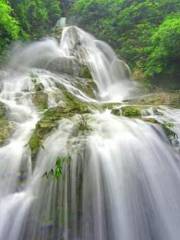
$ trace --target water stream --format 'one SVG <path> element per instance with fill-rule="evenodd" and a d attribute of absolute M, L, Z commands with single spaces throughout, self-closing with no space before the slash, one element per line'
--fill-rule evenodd
<path fill-rule="evenodd" d="M 177 136 L 176 145 L 172 146 L 160 125 L 148 123 L 140 119 L 132 119 L 113 115 L 109 109 L 102 111 L 94 110 L 90 113 L 85 114 L 86 119 L 82 118 L 81 113 L 59 119 L 58 127 L 53 129 L 43 140 L 43 145 L 36 156 L 32 156 L 28 143 L 37 123 L 43 116 L 46 110 L 38 110 L 32 98 L 36 92 L 35 85 L 41 86 L 41 91 L 48 96 L 48 109 L 60 105 L 64 106 L 65 100 L 59 92 L 59 85 L 63 86 L 63 89 L 85 104 L 91 103 L 95 104 L 121 102 L 127 98 L 131 98 L 137 91 L 137 86 L 130 78 L 130 71 L 128 67 L 123 61 L 118 59 L 113 50 L 107 44 L 96 39 L 91 35 L 76 27 L 67 27 L 63 30 L 60 43 L 53 38 L 47 39 L 24 46 L 16 46 L 12 51 L 12 55 L 8 65 L 0 77 L 0 102 L 6 106 L 6 116 L 13 129 L 11 136 L 0 148 L 0 240 L 178 240 L 180 235 L 180 163 L 179 148 L 180 126 L 180 110 L 167 107 L 161 107 L 161 114 L 154 114 L 149 107 L 148 114 L 161 121 L 173 122 L 173 129 Z M 82 66 L 88 68 L 96 86 L 93 96 L 88 95 L 81 86 L 85 86 L 86 80 L 81 74 Z M 57 163 L 57 159 L 61 159 L 62 174 L 56 179 L 52 173 Z"/>

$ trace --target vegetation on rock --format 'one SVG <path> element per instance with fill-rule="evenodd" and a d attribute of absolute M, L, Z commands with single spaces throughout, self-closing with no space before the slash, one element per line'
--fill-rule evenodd
<path fill-rule="evenodd" d="M 41 111 L 48 108 L 48 98 L 47 94 L 42 91 L 39 91 L 33 94 L 32 95 L 32 100 L 36 107 Z"/>
<path fill-rule="evenodd" d="M 137 99 L 134 99 L 128 102 L 132 104 L 143 105 L 153 105 L 157 106 L 162 105 L 170 106 L 176 108 L 180 108 L 180 91 L 162 92 L 163 91 L 152 94 L 146 95 Z"/>
<path fill-rule="evenodd" d="M 65 106 L 59 106 L 51 108 L 50 108 L 44 112 L 42 117 L 38 123 L 37 122 L 36 128 L 33 133 L 29 141 L 29 145 L 31 150 L 32 156 L 35 156 L 39 150 L 40 147 L 44 147 L 42 143 L 44 139 L 52 130 L 58 126 L 58 122 L 63 118 L 70 118 L 76 114 L 82 114 L 89 113 L 91 112 L 90 108 L 87 104 L 80 101 L 75 97 L 64 89 L 63 92 L 63 101 L 65 102 Z"/>
<path fill-rule="evenodd" d="M 127 117 L 132 118 L 141 117 L 141 109 L 137 106 L 130 105 L 128 106 L 123 106 L 119 108 L 116 108 L 112 109 L 112 112 L 114 115 Z"/>
<path fill-rule="evenodd" d="M 161 126 L 163 129 L 166 135 L 171 143 L 178 138 L 176 134 L 173 130 L 174 124 L 172 123 L 167 122 L 163 122 L 161 125 Z"/>
<path fill-rule="evenodd" d="M 6 106 L 2 103 L 0 101 L 0 145 L 5 143 L 5 142 L 10 136 L 12 132 L 13 126 L 13 124 L 9 121 L 8 120 L 6 114 Z"/>
<path fill-rule="evenodd" d="M 44 88 L 43 84 L 38 81 L 38 76 L 32 74 L 31 79 L 32 77 L 32 81 L 34 85 L 34 90 L 32 94 L 32 101 L 39 111 L 42 111 L 48 108 L 48 95 L 44 92 Z"/>
<path fill-rule="evenodd" d="M 48 177 L 46 178 L 53 177 L 56 179 L 58 179 L 62 176 L 63 170 L 64 163 L 65 164 L 69 164 L 70 160 L 71 162 L 71 157 L 69 156 L 60 156 L 62 157 L 57 157 L 55 164 L 55 165 L 56 166 L 49 171 L 44 173 L 46 174 L 42 175 Z"/>

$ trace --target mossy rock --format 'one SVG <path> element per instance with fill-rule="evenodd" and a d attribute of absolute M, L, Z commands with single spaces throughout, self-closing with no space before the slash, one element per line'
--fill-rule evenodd
<path fill-rule="evenodd" d="M 74 118 L 76 119 L 72 133 L 72 135 L 71 136 L 76 138 L 77 136 L 79 140 L 80 139 L 82 138 L 79 136 L 84 136 L 82 137 L 89 135 L 89 134 L 92 130 L 92 128 L 89 123 L 91 120 L 91 116 L 93 115 L 89 114 L 79 114 Z"/>
<path fill-rule="evenodd" d="M 158 120 L 152 117 L 147 117 L 149 118 L 142 118 L 143 121 L 154 124 L 159 124 L 159 122 L 157 121 Z"/>
<path fill-rule="evenodd" d="M 141 116 L 141 109 L 139 107 L 135 106 L 123 106 L 119 108 L 116 108 L 112 109 L 112 112 L 114 115 L 127 117 L 132 118 L 142 117 Z"/>
<path fill-rule="evenodd" d="M 39 111 L 42 111 L 48 108 L 48 96 L 44 91 L 44 87 L 42 83 L 38 81 L 40 80 L 39 79 L 37 75 L 32 73 L 31 73 L 30 77 L 31 77 L 32 82 L 34 85 L 34 93 L 32 93 L 32 101 Z"/>
<path fill-rule="evenodd" d="M 75 87 L 82 91 L 84 93 L 88 96 L 92 98 L 96 98 L 96 96 L 98 91 L 97 86 L 93 79 L 92 79 L 76 78 Z"/>
<path fill-rule="evenodd" d="M 79 76 L 86 79 L 92 79 L 92 77 L 91 73 L 89 69 L 86 65 L 80 65 L 80 71 Z"/>
<path fill-rule="evenodd" d="M 162 125 L 161 126 L 163 129 L 170 142 L 173 143 L 173 141 L 178 139 L 178 138 L 177 134 L 173 131 L 174 124 L 169 122 L 164 122 L 160 124 Z"/>
<path fill-rule="evenodd" d="M 42 91 L 39 91 L 33 94 L 32 95 L 32 100 L 35 106 L 41 111 L 43 111 L 43 110 L 48 108 L 48 95 Z"/>
<path fill-rule="evenodd" d="M 0 119 L 0 145 L 4 144 L 6 140 L 10 137 L 13 129 L 13 124 L 7 120 L 5 119 Z"/>
<path fill-rule="evenodd" d="M 174 141 L 178 139 L 178 138 L 177 134 L 173 131 L 174 125 L 173 123 L 167 122 L 166 121 L 162 122 L 158 121 L 159 120 L 152 117 L 147 117 L 149 118 L 142 118 L 143 121 L 153 124 L 158 124 L 163 130 L 169 141 L 169 142 L 173 144 Z"/>
<path fill-rule="evenodd" d="M 78 84 L 79 89 L 80 89 L 84 92 L 90 97 L 95 98 L 96 96 L 97 90 L 98 92 L 97 86 L 93 79 L 93 78 L 89 69 L 86 65 L 81 65 L 80 68 L 80 72 L 79 76 L 84 80 L 82 83 L 82 84 Z M 80 81 L 78 82 L 80 83 Z"/>
<path fill-rule="evenodd" d="M 122 114 L 123 116 L 128 117 L 141 117 L 141 111 L 138 107 L 134 106 L 124 106 L 121 108 Z"/>
<path fill-rule="evenodd" d="M 4 103 L 0 102 L 0 145 L 4 144 L 7 139 L 11 136 L 13 128 L 13 124 L 10 122 L 8 120 L 6 116 L 7 108 L 6 110 L 6 105 Z"/>
<path fill-rule="evenodd" d="M 164 105 L 173 107 L 178 108 L 180 108 L 180 91 L 173 91 L 171 92 L 159 92 L 151 94 L 141 97 L 140 98 L 129 101 L 129 103 L 140 105 L 151 105 L 155 106 Z"/>
<path fill-rule="evenodd" d="M 6 113 L 6 107 L 4 103 L 0 102 L 0 118 L 5 117 Z"/>
<path fill-rule="evenodd" d="M 39 133 L 36 131 L 34 131 L 30 139 L 28 144 L 31 150 L 31 153 L 32 157 L 36 156 L 37 153 L 42 145 L 41 138 L 41 136 L 37 134 Z"/>
<path fill-rule="evenodd" d="M 70 118 L 76 114 L 81 114 L 90 113 L 91 111 L 90 106 L 86 103 L 84 103 L 79 100 L 70 93 L 63 89 L 63 91 L 65 106 L 59 106 L 51 108 L 50 108 L 44 112 L 42 117 L 38 123 L 37 122 L 36 127 L 29 141 L 29 145 L 32 155 L 33 159 L 35 157 L 39 150 L 42 145 L 44 139 L 51 131 L 57 127 L 58 127 L 58 123 L 61 119 L 66 118 Z"/>
<path fill-rule="evenodd" d="M 34 88 L 34 90 L 37 92 L 45 90 L 44 89 L 44 87 L 42 83 L 35 83 Z"/>
<path fill-rule="evenodd" d="M 59 27 L 54 27 L 52 31 L 51 36 L 55 38 L 59 41 L 61 38 L 63 29 Z"/>

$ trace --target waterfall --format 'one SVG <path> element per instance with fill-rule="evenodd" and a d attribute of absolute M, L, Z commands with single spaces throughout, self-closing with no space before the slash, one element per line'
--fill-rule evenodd
<path fill-rule="evenodd" d="M 118 58 L 110 46 L 73 25 L 63 29 L 60 42 L 54 38 L 45 39 L 26 45 L 16 45 L 12 50 L 11 57 L 6 68 L 0 72 L 0 140 L 0 240 L 172 240 L 177 240 L 180 235 L 180 158 L 179 154 L 180 124 L 180 110 L 163 106 L 158 108 L 158 112 L 152 110 L 151 105 L 142 110 L 142 117 L 131 118 L 114 115 L 112 109 L 120 111 L 125 104 L 124 100 L 129 99 L 137 92 L 138 86 L 131 79 L 131 74 L 128 65 Z M 172 123 L 174 141 L 170 142 L 162 126 L 164 122 Z M 151 118 L 155 119 L 159 124 L 146 121 Z"/>

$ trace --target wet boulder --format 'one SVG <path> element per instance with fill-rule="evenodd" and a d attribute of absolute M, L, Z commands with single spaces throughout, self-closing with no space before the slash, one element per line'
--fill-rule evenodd
<path fill-rule="evenodd" d="M 67 74 L 75 76 L 79 76 L 80 70 L 80 65 L 76 59 L 72 57 L 59 57 L 55 59 L 54 59 L 45 66 L 46 69 L 52 72 L 55 72 L 63 74 Z"/>
<path fill-rule="evenodd" d="M 6 107 L 4 103 L 0 102 L 0 118 L 5 117 L 6 113 Z"/>
<path fill-rule="evenodd" d="M 0 145 L 5 143 L 5 142 L 11 135 L 13 127 L 13 124 L 12 123 L 5 119 L 0 119 Z"/>
<path fill-rule="evenodd" d="M 5 142 L 10 136 L 12 132 L 13 128 L 13 124 L 8 120 L 6 114 L 7 116 L 6 111 L 7 111 L 6 107 L 4 103 L 0 102 L 0 145 L 4 144 Z"/>

